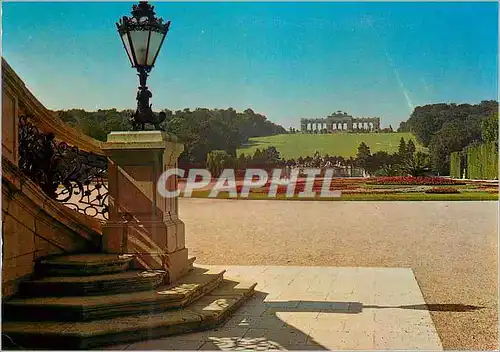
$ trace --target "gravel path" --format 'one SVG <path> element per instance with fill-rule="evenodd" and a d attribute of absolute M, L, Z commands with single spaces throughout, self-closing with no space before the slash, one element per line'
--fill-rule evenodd
<path fill-rule="evenodd" d="M 186 226 L 186 245 L 200 264 L 253 265 L 301 265 L 348 266 L 412 267 L 427 303 L 434 304 L 431 314 L 445 349 L 491 350 L 498 349 L 498 266 L 498 202 L 345 202 L 191 199 L 180 199 L 180 215 Z M 464 310 L 462 304 L 484 308 L 474 310 Z"/>

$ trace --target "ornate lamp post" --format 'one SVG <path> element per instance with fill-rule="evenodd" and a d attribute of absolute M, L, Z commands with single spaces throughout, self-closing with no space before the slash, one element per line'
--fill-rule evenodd
<path fill-rule="evenodd" d="M 151 92 L 146 85 L 148 75 L 153 67 L 167 33 L 170 25 L 170 20 L 164 23 L 162 18 L 155 17 L 154 6 L 149 5 L 146 1 L 140 1 L 138 5 L 133 5 L 132 13 L 131 17 L 123 16 L 116 25 L 132 67 L 137 69 L 140 84 L 136 99 L 137 99 L 137 108 L 135 113 L 130 120 L 134 130 L 144 129 L 146 123 L 153 124 L 156 129 L 160 129 L 159 124 L 165 120 L 167 114 L 160 112 L 157 116 L 152 110 L 148 100 L 153 96 Z"/>

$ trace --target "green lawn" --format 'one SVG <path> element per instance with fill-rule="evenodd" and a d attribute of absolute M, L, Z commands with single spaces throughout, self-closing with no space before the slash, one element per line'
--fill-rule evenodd
<path fill-rule="evenodd" d="M 288 159 L 308 156 L 312 156 L 317 150 L 323 155 L 327 154 L 346 157 L 355 156 L 357 152 L 357 148 L 361 142 L 365 142 L 370 148 L 372 153 L 379 151 L 393 152 L 397 151 L 401 137 L 407 141 L 412 138 L 418 150 L 426 150 L 422 146 L 418 144 L 413 134 L 409 133 L 336 133 L 332 134 L 288 134 L 265 137 L 251 138 L 249 145 L 238 150 L 238 154 L 253 154 L 257 148 L 263 149 L 274 145 L 280 153 L 282 157 Z"/>

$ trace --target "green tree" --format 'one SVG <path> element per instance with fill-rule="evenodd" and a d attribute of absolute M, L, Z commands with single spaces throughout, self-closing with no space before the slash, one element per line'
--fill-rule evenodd
<path fill-rule="evenodd" d="M 253 156 L 252 159 L 253 162 L 258 164 L 263 163 L 264 163 L 266 158 L 264 153 L 258 148 L 255 151 Z"/>
<path fill-rule="evenodd" d="M 417 152 L 411 156 L 405 159 L 400 166 L 401 171 L 405 174 L 411 176 L 417 177 L 419 176 L 423 176 L 430 171 L 430 159 L 428 154 L 421 152 Z"/>
<path fill-rule="evenodd" d="M 406 143 L 403 137 L 401 137 L 398 148 L 398 155 L 403 159 L 407 154 L 407 148 Z"/>
<path fill-rule="evenodd" d="M 408 156 L 412 156 L 415 153 L 416 149 L 415 145 L 412 139 L 410 139 L 407 144 L 406 150 L 407 148 L 407 154 Z"/>
<path fill-rule="evenodd" d="M 248 109 L 242 112 L 238 112 L 231 108 L 225 109 L 215 109 L 197 108 L 193 110 L 188 108 L 174 112 L 165 109 L 166 118 L 161 127 L 177 136 L 184 145 L 184 150 L 179 159 L 179 163 L 204 163 L 209 152 L 213 150 L 223 150 L 236 158 L 236 150 L 251 137 L 268 136 L 287 132 L 284 128 L 269 121 L 265 116 Z M 80 109 L 57 111 L 61 119 L 73 127 L 98 140 L 105 141 L 110 131 L 130 130 L 129 119 L 135 111 L 131 110 L 118 111 L 115 109 L 101 110 L 90 112 Z M 146 128 L 153 128 L 151 125 Z"/>
<path fill-rule="evenodd" d="M 265 162 L 269 164 L 277 164 L 281 160 L 279 151 L 273 146 L 271 146 L 264 150 L 263 154 L 265 155 Z"/>
<path fill-rule="evenodd" d="M 408 123 L 406 121 L 402 121 L 399 126 L 397 130 L 397 132 L 410 132 Z"/>
<path fill-rule="evenodd" d="M 370 148 L 363 142 L 358 146 L 358 149 L 356 157 L 356 164 L 361 167 L 365 169 L 367 168 L 365 167 L 370 167 L 368 166 L 370 160 L 371 154 Z"/>
<path fill-rule="evenodd" d="M 206 167 L 211 173 L 213 177 L 218 177 L 223 170 L 227 168 L 234 168 L 235 161 L 233 157 L 225 151 L 215 150 L 208 153 L 207 156 Z"/>
<path fill-rule="evenodd" d="M 463 148 L 472 143 L 480 143 L 480 138 L 478 135 L 477 130 L 473 129 L 466 123 L 451 123 L 443 126 L 441 130 L 436 133 L 429 145 L 429 148 L 432 168 L 440 174 L 445 175 L 449 174 L 450 166 L 450 156 L 452 152 L 461 151 Z"/>
<path fill-rule="evenodd" d="M 236 167 L 239 169 L 244 169 L 248 167 L 248 159 L 246 155 L 241 153 L 237 159 L 236 163 Z"/>
<path fill-rule="evenodd" d="M 416 107 L 407 121 L 401 123 L 398 131 L 403 132 L 411 132 L 415 134 L 418 141 L 426 147 L 429 146 L 434 136 L 447 124 L 467 124 L 470 130 L 474 132 L 476 138 L 481 138 L 481 122 L 484 118 L 489 117 L 493 114 L 498 112 L 498 102 L 494 101 L 482 101 L 481 103 L 473 105 L 469 104 L 433 104 Z"/>
<path fill-rule="evenodd" d="M 366 172 L 372 175 L 378 170 L 384 167 L 384 166 L 392 164 L 392 160 L 391 155 L 384 151 L 379 151 L 369 156 L 364 168 Z"/>
<path fill-rule="evenodd" d="M 484 142 L 492 142 L 497 141 L 498 143 L 498 135 L 499 131 L 498 129 L 499 125 L 498 116 L 498 112 L 497 112 L 486 118 L 482 121 L 482 138 Z"/>

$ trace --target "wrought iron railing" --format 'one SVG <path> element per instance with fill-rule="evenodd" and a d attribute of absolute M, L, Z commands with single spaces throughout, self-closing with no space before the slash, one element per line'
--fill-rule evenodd
<path fill-rule="evenodd" d="M 105 156 L 83 151 L 62 141 L 57 141 L 53 133 L 44 133 L 40 131 L 30 122 L 28 117 L 21 116 L 19 122 L 19 169 L 42 188 L 41 189 L 51 198 L 66 205 L 71 208 L 92 217 L 108 219 L 108 211 L 107 198 L 108 194 L 107 183 L 107 160 Z"/>

